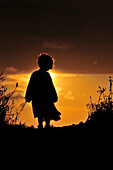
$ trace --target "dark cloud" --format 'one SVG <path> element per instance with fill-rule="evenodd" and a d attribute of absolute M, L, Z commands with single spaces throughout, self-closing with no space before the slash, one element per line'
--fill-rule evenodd
<path fill-rule="evenodd" d="M 1 60 L 0 67 L 14 67 L 19 70 L 31 70 L 36 67 L 35 59 L 38 53 L 43 52 L 47 52 L 55 56 L 57 69 L 68 72 L 82 72 L 87 73 L 113 72 L 112 66 L 113 58 L 112 60 L 113 52 L 113 24 L 112 20 L 113 16 L 113 3 L 108 1 L 85 1 L 81 0 L 77 1 L 71 0 L 52 1 L 48 0 L 15 0 L 5 0 L 0 2 L 0 37 L 1 35 L 0 44 L 0 52 Z M 93 64 L 96 60 L 98 64 Z"/>
<path fill-rule="evenodd" d="M 13 1 L 9 3 L 2 5 L 1 6 L 1 27 L 0 29 L 4 32 L 2 33 L 15 35 L 19 34 L 22 35 L 47 36 L 67 36 L 65 35 L 72 36 L 79 36 L 83 34 L 84 34 L 84 32 L 90 31 L 90 34 L 97 33 L 104 29 L 105 30 L 109 28 L 110 30 L 110 25 L 112 25 L 112 17 L 113 13 L 112 6 L 103 6 L 104 2 L 99 5 L 99 3 L 78 1 L 79 2 L 69 1 L 63 1 L 59 2 L 55 1 L 27 1 L 23 0 L 25 1 Z M 96 5 L 92 4 L 97 4 L 97 7 Z M 67 4 L 69 5 L 64 5 Z M 77 5 L 80 4 L 82 5 Z"/>
<path fill-rule="evenodd" d="M 18 71 L 15 67 L 11 66 L 6 68 L 5 69 L 6 74 L 7 73 L 11 73 L 9 74 L 13 73 L 17 73 Z"/>

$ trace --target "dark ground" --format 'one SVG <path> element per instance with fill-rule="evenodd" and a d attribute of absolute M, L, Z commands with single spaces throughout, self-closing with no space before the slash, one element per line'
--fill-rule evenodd
<path fill-rule="evenodd" d="M 86 124 L 81 123 L 78 125 L 73 125 L 62 127 L 52 127 L 48 129 L 44 128 L 43 130 L 31 128 L 27 128 L 20 126 L 8 126 L 0 128 L 0 137 L 1 155 L 4 160 L 10 160 L 9 166 L 11 162 L 16 162 L 16 168 L 21 165 L 22 168 L 25 164 L 25 168 L 30 166 L 33 169 L 39 169 L 42 165 L 43 169 L 48 168 L 53 169 L 70 168 L 68 169 L 77 168 L 88 168 L 86 169 L 96 168 L 100 166 L 100 169 L 106 163 L 108 169 L 109 164 L 107 162 L 107 158 L 109 161 L 112 156 L 113 144 L 113 132 L 111 127 L 96 127 L 86 126 Z"/>

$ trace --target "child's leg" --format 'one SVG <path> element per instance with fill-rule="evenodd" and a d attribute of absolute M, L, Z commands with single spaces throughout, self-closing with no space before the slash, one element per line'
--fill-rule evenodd
<path fill-rule="evenodd" d="M 50 127 L 50 120 L 46 120 L 46 127 Z"/>
<path fill-rule="evenodd" d="M 38 118 L 38 125 L 39 123 L 38 128 L 43 128 L 43 118 L 44 117 L 40 116 Z"/>

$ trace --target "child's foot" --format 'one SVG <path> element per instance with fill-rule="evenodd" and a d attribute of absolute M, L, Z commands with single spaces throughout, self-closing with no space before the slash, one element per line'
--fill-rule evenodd
<path fill-rule="evenodd" d="M 38 125 L 38 129 L 43 129 L 43 125 Z"/>
<path fill-rule="evenodd" d="M 45 125 L 45 128 L 50 128 L 52 126 L 48 125 Z"/>

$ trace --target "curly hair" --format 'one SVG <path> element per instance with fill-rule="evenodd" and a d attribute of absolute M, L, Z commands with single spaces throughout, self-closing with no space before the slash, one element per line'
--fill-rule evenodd
<path fill-rule="evenodd" d="M 37 62 L 40 68 L 47 70 L 52 69 L 54 65 L 54 60 L 51 56 L 46 53 L 42 53 L 38 55 L 38 57 Z"/>

